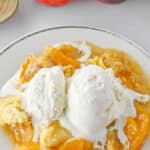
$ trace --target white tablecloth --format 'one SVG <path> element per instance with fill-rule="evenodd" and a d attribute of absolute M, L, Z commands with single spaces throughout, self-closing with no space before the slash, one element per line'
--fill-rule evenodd
<path fill-rule="evenodd" d="M 19 7 L 16 12 L 11 19 L 4 23 L 0 25 L 0 49 L 13 40 L 25 34 L 45 28 L 50 27 L 65 25 L 75 25 L 96 26 L 109 29 L 115 32 L 121 33 L 122 34 L 133 40 L 142 46 L 150 52 L 150 40 L 149 36 L 150 32 L 150 0 L 126 0 L 125 2 L 118 5 L 106 5 L 101 3 L 96 0 L 73 0 L 73 2 L 65 6 L 56 8 L 44 6 L 37 3 L 33 0 L 20 0 Z"/>

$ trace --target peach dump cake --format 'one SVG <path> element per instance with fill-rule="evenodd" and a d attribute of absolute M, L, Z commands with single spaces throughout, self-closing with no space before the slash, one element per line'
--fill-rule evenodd
<path fill-rule="evenodd" d="M 14 150 L 140 150 L 144 144 L 149 135 L 150 125 L 150 80 L 148 75 L 146 75 L 138 63 L 125 52 L 111 48 L 102 48 L 88 42 L 83 41 L 79 42 L 69 42 L 48 46 L 39 57 L 33 54 L 28 56 L 18 72 L 2 87 L 0 95 L 1 96 L 0 105 L 0 126 L 14 144 Z"/>

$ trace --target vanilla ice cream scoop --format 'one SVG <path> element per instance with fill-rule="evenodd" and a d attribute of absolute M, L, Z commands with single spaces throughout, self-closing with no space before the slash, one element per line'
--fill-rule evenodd
<path fill-rule="evenodd" d="M 115 120 L 117 120 L 115 126 L 119 131 L 119 133 L 123 132 L 123 126 L 125 123 L 125 118 L 128 116 L 135 116 L 136 112 L 134 106 L 134 99 L 140 99 L 141 95 L 128 89 L 122 85 L 120 80 L 114 76 L 114 71 L 111 69 L 103 69 L 95 65 L 89 65 L 83 67 L 75 72 L 70 82 L 70 85 L 68 89 L 68 107 L 66 111 L 66 116 L 61 120 L 63 125 L 70 129 L 75 136 L 85 137 L 90 140 L 94 142 L 100 141 L 103 143 L 105 142 L 107 130 L 107 126 Z M 142 100 L 146 100 L 146 96 L 143 96 Z M 121 139 L 126 137 L 120 134 Z"/>
<path fill-rule="evenodd" d="M 61 115 L 65 106 L 66 102 L 65 101 L 65 78 L 63 73 L 61 69 L 61 67 L 53 67 L 51 68 L 44 68 L 39 71 L 29 83 L 24 93 L 24 107 L 26 111 L 27 112 L 31 115 L 34 127 L 35 127 L 35 132 L 37 132 L 35 136 L 35 140 L 37 138 L 38 134 L 38 130 L 41 125 L 48 122 L 49 121 L 54 119 L 58 119 Z"/>
<path fill-rule="evenodd" d="M 88 65 L 90 66 L 84 67 L 76 72 L 73 77 L 72 80 L 68 93 L 68 105 L 67 116 L 74 126 L 78 128 L 80 131 L 83 137 L 88 137 L 86 138 L 94 140 L 98 140 L 102 139 L 105 140 L 106 129 L 107 121 L 108 123 L 109 110 L 113 104 L 113 103 L 115 96 L 113 90 L 113 78 L 111 78 L 112 75 L 110 70 L 103 71 L 102 69 L 97 66 L 93 65 Z"/>

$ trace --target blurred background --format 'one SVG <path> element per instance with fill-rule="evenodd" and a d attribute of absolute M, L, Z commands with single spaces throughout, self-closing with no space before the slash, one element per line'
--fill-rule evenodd
<path fill-rule="evenodd" d="M 45 28 L 53 27 L 57 26 L 72 25 L 93 26 L 105 28 L 124 35 L 133 40 L 144 47 L 145 49 L 150 51 L 150 44 L 149 40 L 150 30 L 150 0 L 127 0 L 121 3 L 117 4 L 106 4 L 102 3 L 97 0 L 72 0 L 72 2 L 66 5 L 58 7 L 52 7 L 44 5 L 38 3 L 34 0 L 19 0 L 19 5 L 14 15 L 8 20 L 0 24 L 0 49 L 11 42 L 13 40 L 25 34 Z"/>

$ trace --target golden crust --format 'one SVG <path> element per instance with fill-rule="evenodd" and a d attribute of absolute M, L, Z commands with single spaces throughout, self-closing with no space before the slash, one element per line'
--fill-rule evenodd
<path fill-rule="evenodd" d="M 40 133 L 40 143 L 42 147 L 50 147 L 57 146 L 63 143 L 70 138 L 71 138 L 71 134 L 68 130 L 61 126 L 61 123 L 60 125 L 59 121 L 54 121 L 52 122 L 46 127 L 41 128 Z"/>
<path fill-rule="evenodd" d="M 12 126 L 16 124 L 17 123 L 23 123 L 28 121 L 29 119 L 29 118 L 26 112 L 25 113 L 21 105 L 21 101 L 22 101 L 20 96 L 16 95 L 11 95 L 6 97 L 5 97 L 0 100 L 0 126 L 3 126 L 7 124 L 8 125 Z"/>
<path fill-rule="evenodd" d="M 89 64 L 93 64 L 101 67 L 105 69 L 106 69 L 106 67 L 101 57 L 95 56 L 97 57 L 86 59 L 88 60 L 84 63 L 88 65 Z"/>
<path fill-rule="evenodd" d="M 67 78 L 68 77 L 72 76 L 75 70 L 75 68 L 71 65 L 67 65 L 69 66 L 64 66 L 63 69 L 64 74 Z"/>

